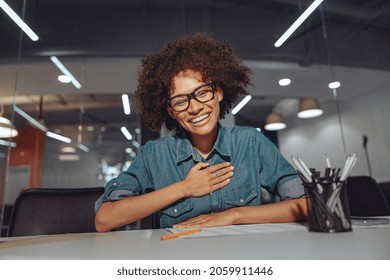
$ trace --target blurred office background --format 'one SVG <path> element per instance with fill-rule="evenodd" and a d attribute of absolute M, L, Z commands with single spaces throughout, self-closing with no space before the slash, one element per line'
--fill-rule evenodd
<path fill-rule="evenodd" d="M 314 0 L 130 0 L 98 0 L 68 1 L 9 0 L 0 2 L 6 3 L 23 19 L 39 38 L 35 41 L 21 31 L 5 12 L 0 9 L 0 96 L 1 116 L 11 122 L 1 126 L 15 128 L 18 136 L 0 138 L 0 201 L 3 218 L 5 206 L 11 206 L 20 191 L 31 188 L 79 188 L 103 186 L 105 182 L 129 166 L 143 144 L 150 139 L 167 135 L 166 131 L 151 133 L 144 125 L 132 106 L 132 96 L 136 87 L 140 58 L 159 49 L 168 41 L 184 34 L 200 31 L 211 32 L 218 40 L 229 40 L 236 54 L 253 70 L 252 85 L 248 90 L 251 99 L 238 113 L 229 115 L 223 123 L 228 126 L 236 124 L 256 127 L 276 144 L 287 159 L 294 155 L 301 157 L 308 165 L 322 170 L 325 166 L 325 153 L 334 166 L 342 167 L 348 154 L 357 153 L 358 160 L 351 175 L 370 175 L 380 182 L 390 181 L 390 131 L 389 127 L 390 81 L 390 2 L 385 0 L 325 0 L 280 47 L 274 47 L 275 43 L 287 29 L 307 8 Z M 300 102 L 308 98 L 315 101 L 323 112 L 318 118 L 297 118 Z M 281 130 L 266 130 L 267 117 L 272 113 L 282 117 L 286 127 Z M 54 63 L 57 58 L 79 83 L 61 83 L 58 78 L 62 73 Z M 123 107 L 123 98 L 128 98 L 131 112 L 126 114 Z M 278 82 L 284 78 L 290 79 L 290 84 L 282 86 Z M 329 82 L 340 82 L 339 88 L 330 89 Z M 60 140 L 54 138 L 50 133 L 66 137 Z M 123 126 L 132 136 L 122 134 Z"/>

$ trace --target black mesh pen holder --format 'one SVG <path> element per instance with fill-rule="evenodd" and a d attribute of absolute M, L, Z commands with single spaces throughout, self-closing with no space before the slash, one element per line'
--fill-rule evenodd
<path fill-rule="evenodd" d="M 331 181 L 321 178 L 320 180 L 306 183 L 303 183 L 307 197 L 308 215 L 307 226 L 309 231 L 320 232 L 326 232 L 330 233 L 352 231 L 346 186 L 346 181 Z"/>

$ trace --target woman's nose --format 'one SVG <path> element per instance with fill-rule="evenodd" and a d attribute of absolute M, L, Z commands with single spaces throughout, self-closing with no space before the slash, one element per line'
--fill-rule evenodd
<path fill-rule="evenodd" d="M 190 99 L 190 103 L 188 108 L 188 112 L 191 114 L 196 114 L 203 108 L 203 104 L 199 102 L 195 99 Z"/>

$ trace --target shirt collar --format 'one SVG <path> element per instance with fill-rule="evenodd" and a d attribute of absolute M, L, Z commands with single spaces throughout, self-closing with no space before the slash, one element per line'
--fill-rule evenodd
<path fill-rule="evenodd" d="M 209 156 L 210 157 L 215 153 L 220 154 L 224 158 L 229 161 L 231 156 L 229 145 L 229 137 L 226 136 L 229 130 L 219 124 L 218 123 L 219 128 L 218 131 L 218 135 L 213 148 Z M 177 148 L 177 157 L 176 162 L 178 166 L 182 162 L 190 157 L 197 161 L 196 158 L 197 154 L 192 145 L 189 136 L 186 132 L 183 137 L 178 137 Z"/>

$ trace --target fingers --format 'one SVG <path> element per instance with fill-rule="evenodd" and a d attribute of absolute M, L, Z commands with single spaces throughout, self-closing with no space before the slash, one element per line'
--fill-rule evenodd
<path fill-rule="evenodd" d="M 230 162 L 224 162 L 222 163 L 216 164 L 212 166 L 209 168 L 210 172 L 212 172 L 213 173 L 218 171 L 219 170 L 223 170 L 230 167 L 231 166 Z"/>
<path fill-rule="evenodd" d="M 210 164 L 206 162 L 198 162 L 193 168 L 197 170 L 203 170 L 207 173 L 209 174 L 210 180 L 212 180 L 214 184 L 217 184 L 233 176 L 233 172 L 234 168 L 229 162 L 225 162 L 210 166 Z M 208 168 L 205 171 L 204 169 Z"/>
<path fill-rule="evenodd" d="M 197 228 L 202 227 L 207 220 L 207 215 L 202 215 L 195 217 L 185 221 L 178 224 L 173 225 L 173 228 Z"/>
<path fill-rule="evenodd" d="M 189 172 L 184 180 L 186 187 L 181 189 L 185 191 L 184 196 L 187 197 L 196 197 L 204 195 L 213 192 L 222 188 L 226 186 L 230 183 L 230 179 L 233 175 L 234 167 L 229 164 L 231 163 L 226 162 L 210 166 L 210 164 L 205 162 L 199 162 L 191 168 L 190 172 Z"/>
<path fill-rule="evenodd" d="M 201 170 L 208 167 L 210 164 L 211 163 L 205 162 L 199 162 L 192 168 L 195 168 L 197 170 Z"/>
<path fill-rule="evenodd" d="M 233 223 L 232 217 L 226 210 L 222 212 L 207 214 L 202 214 L 196 217 L 187 220 L 182 222 L 172 226 L 175 228 L 203 228 L 210 227 L 223 226 L 232 225 Z"/>
<path fill-rule="evenodd" d="M 233 169 L 234 171 L 234 167 L 229 164 L 230 163 L 226 164 L 224 163 L 221 168 L 218 168 L 218 166 L 214 166 L 209 168 L 210 174 L 212 177 L 212 181 L 215 189 L 219 189 L 225 186 L 230 183 L 230 179 L 234 174 Z"/>

